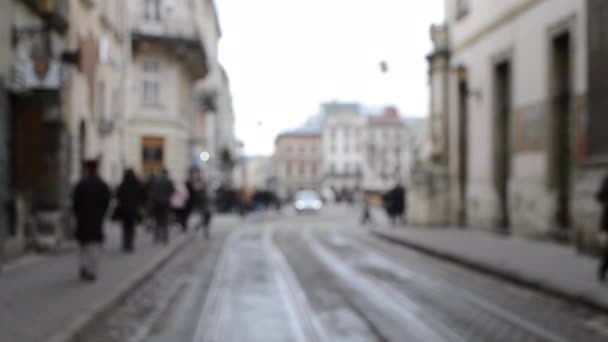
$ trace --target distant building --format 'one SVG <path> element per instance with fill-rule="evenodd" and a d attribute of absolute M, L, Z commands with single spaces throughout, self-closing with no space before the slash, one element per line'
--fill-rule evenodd
<path fill-rule="evenodd" d="M 355 103 L 339 103 L 335 102 L 323 104 L 322 109 L 324 116 L 322 131 L 323 185 L 324 190 L 330 189 L 336 192 L 346 191 L 352 192 L 358 189 L 363 185 L 364 141 L 364 137 L 366 125 L 366 118 L 362 115 L 360 105 Z"/>
<path fill-rule="evenodd" d="M 417 146 L 417 141 L 413 135 L 415 128 L 412 124 L 421 120 L 407 122 L 401 118 L 395 108 L 389 107 L 382 114 L 368 116 L 362 140 L 363 152 L 363 180 L 362 187 L 366 190 L 382 192 L 387 190 L 399 183 L 408 185 L 410 171 Z"/>
<path fill-rule="evenodd" d="M 233 185 L 237 188 L 241 188 L 263 190 L 275 190 L 275 181 L 274 167 L 272 157 L 266 156 L 253 156 L 251 157 L 244 157 L 237 168 L 235 168 L 233 178 L 234 182 Z"/>
<path fill-rule="evenodd" d="M 280 134 L 275 141 L 275 150 L 273 158 L 274 170 L 276 178 L 276 186 L 282 195 L 289 197 L 299 190 L 320 190 L 323 176 L 323 168 L 321 134 L 317 131 L 295 130 L 296 131 L 287 132 Z"/>

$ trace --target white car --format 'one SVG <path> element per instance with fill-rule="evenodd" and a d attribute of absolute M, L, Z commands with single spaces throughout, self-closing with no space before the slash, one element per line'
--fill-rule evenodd
<path fill-rule="evenodd" d="M 310 191 L 300 191 L 296 193 L 295 198 L 294 207 L 297 212 L 312 212 L 321 210 L 323 206 L 323 203 L 318 193 L 314 191 Z"/>

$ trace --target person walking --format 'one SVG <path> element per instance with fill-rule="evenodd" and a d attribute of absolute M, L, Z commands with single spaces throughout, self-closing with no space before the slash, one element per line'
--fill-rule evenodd
<path fill-rule="evenodd" d="M 175 216 L 177 222 L 180 226 L 182 232 L 187 232 L 188 214 L 188 204 L 190 195 L 186 185 L 182 182 L 176 182 L 174 188 L 176 189 L 171 197 L 171 207 Z"/>
<path fill-rule="evenodd" d="M 148 192 L 148 197 L 155 222 L 154 237 L 154 242 L 168 244 L 169 242 L 169 226 L 170 204 L 170 200 L 175 190 L 173 183 L 170 179 L 167 169 L 163 169 L 160 173 L 151 180 Z"/>
<path fill-rule="evenodd" d="M 398 220 L 404 221 L 405 207 L 405 195 L 406 197 L 405 189 L 400 183 L 384 195 L 384 202 L 387 213 L 390 219 L 393 226 L 395 226 Z"/>
<path fill-rule="evenodd" d="M 76 230 L 75 235 L 80 247 L 80 278 L 85 281 L 95 281 L 97 277 L 98 260 L 100 251 L 100 247 L 104 240 L 103 224 L 105 215 L 109 206 L 111 195 L 109 186 L 99 177 L 97 172 L 98 166 L 98 161 L 91 160 L 84 163 L 84 175 L 81 180 L 77 183 L 72 196 L 73 204 L 73 210 L 76 220 Z"/>
<path fill-rule="evenodd" d="M 605 283 L 608 272 L 608 240 L 607 242 L 608 234 L 608 175 L 606 175 L 602 182 L 600 189 L 596 196 L 597 201 L 599 202 L 602 207 L 602 212 L 600 222 L 600 229 L 602 249 L 602 253 L 600 263 L 598 269 L 598 280 Z"/>
<path fill-rule="evenodd" d="M 371 214 L 371 205 L 370 201 L 371 201 L 370 195 L 366 192 L 364 192 L 363 195 L 362 202 L 363 208 L 361 222 L 364 225 L 373 222 Z"/>
<path fill-rule="evenodd" d="M 135 231 L 135 224 L 141 220 L 141 211 L 145 198 L 144 187 L 137 178 L 133 169 L 127 169 L 124 174 L 123 179 L 117 190 L 116 197 L 118 201 L 114 217 L 122 222 L 122 248 L 124 252 L 131 253 L 134 251 Z"/>

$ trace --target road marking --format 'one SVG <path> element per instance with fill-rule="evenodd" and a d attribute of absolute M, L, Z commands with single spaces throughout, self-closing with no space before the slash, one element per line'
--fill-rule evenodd
<path fill-rule="evenodd" d="M 212 281 L 206 297 L 203 309 L 199 317 L 196 331 L 195 332 L 193 342 L 205 342 L 220 341 L 221 332 L 223 320 L 221 307 L 222 286 L 227 281 L 225 280 L 228 257 L 228 249 L 230 245 L 236 238 L 242 234 L 242 231 L 236 231 L 229 236 L 224 243 L 212 276 Z M 224 291 L 223 295 L 226 296 L 228 291 Z"/>
<path fill-rule="evenodd" d="M 276 246 L 272 240 L 274 229 L 273 227 L 267 227 L 264 236 L 264 244 L 268 253 L 270 258 L 278 271 L 277 276 L 284 279 L 278 281 L 284 285 L 290 298 L 289 301 L 294 304 L 290 306 L 296 311 L 296 318 L 299 323 L 300 328 L 306 337 L 308 341 L 314 342 L 331 341 L 327 337 L 321 325 L 314 314 L 309 303 L 306 295 L 283 254 Z"/>
<path fill-rule="evenodd" d="M 382 309 L 390 313 L 390 317 L 400 317 L 403 329 L 409 329 L 408 333 L 412 334 L 411 338 L 417 341 L 458 341 L 465 342 L 466 340 L 441 323 L 436 321 L 433 317 L 427 314 L 419 307 L 415 305 L 410 301 L 406 303 L 402 301 L 396 302 L 394 296 L 387 294 L 387 287 L 382 291 L 378 291 L 379 282 L 376 282 L 358 273 L 350 268 L 341 260 L 312 237 L 308 231 L 302 233 L 307 242 L 320 261 L 330 268 L 337 275 L 341 276 L 343 280 L 356 291 L 371 299 L 374 304 L 378 305 L 382 304 Z"/>

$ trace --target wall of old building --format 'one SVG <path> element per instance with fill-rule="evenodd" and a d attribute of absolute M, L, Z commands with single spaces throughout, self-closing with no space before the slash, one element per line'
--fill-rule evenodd
<path fill-rule="evenodd" d="M 547 183 L 550 172 L 547 161 L 550 151 L 548 125 L 550 115 L 547 105 L 550 87 L 549 64 L 549 48 L 553 31 L 565 27 L 570 29 L 573 44 L 573 90 L 575 98 L 584 98 L 586 91 L 586 56 L 585 11 L 584 1 L 559 0 L 555 1 L 505 1 L 497 5 L 482 1 L 471 1 L 470 12 L 464 19 L 455 20 L 452 6 L 447 6 L 450 29 L 450 41 L 452 45 L 452 66 L 466 66 L 468 85 L 474 95 L 468 97 L 469 118 L 468 153 L 468 185 L 466 197 L 468 225 L 492 230 L 500 221 L 500 201 L 496 186 L 496 146 L 495 137 L 497 126 L 494 95 L 495 87 L 493 70 L 500 61 L 509 60 L 511 67 L 512 89 L 509 133 L 513 142 L 511 156 L 511 175 L 508 184 L 508 201 L 511 227 L 519 233 L 533 235 L 545 234 L 555 227 L 555 193 Z M 452 127 L 458 127 L 458 82 L 453 78 L 450 87 Z M 451 131 L 453 146 L 451 154 L 453 162 L 458 160 L 457 142 L 457 131 Z M 452 163 L 452 175 L 457 175 L 457 169 Z M 459 196 L 452 194 L 453 200 Z"/>

